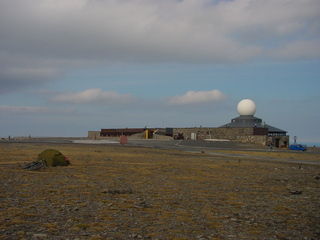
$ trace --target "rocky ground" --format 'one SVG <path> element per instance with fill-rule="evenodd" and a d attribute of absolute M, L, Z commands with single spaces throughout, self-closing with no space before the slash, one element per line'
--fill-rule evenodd
<path fill-rule="evenodd" d="M 204 153 L 189 153 L 176 150 L 170 150 L 120 146 L 116 145 L 100 145 L 0 143 L 0 239 L 269 239 L 315 239 L 320 239 L 320 166 L 316 165 L 247 160 L 243 158 L 217 156 Z M 58 149 L 70 159 L 72 166 L 49 168 L 38 171 L 22 170 L 21 165 L 36 159 L 38 153 L 47 148 Z M 282 157 L 280 152 L 278 158 Z"/>

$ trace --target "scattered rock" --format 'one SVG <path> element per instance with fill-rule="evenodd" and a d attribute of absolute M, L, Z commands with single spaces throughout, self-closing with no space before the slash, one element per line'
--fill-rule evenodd
<path fill-rule="evenodd" d="M 195 238 L 198 240 L 205 240 L 208 239 L 203 236 L 203 235 L 199 235 Z"/>
<path fill-rule="evenodd" d="M 32 238 L 35 239 L 46 239 L 47 238 L 47 234 L 39 233 L 35 234 L 33 234 Z"/>
<path fill-rule="evenodd" d="M 135 207 L 138 208 L 146 208 L 150 207 L 150 203 L 149 205 L 146 201 L 140 201 L 139 203 L 135 204 Z"/>
<path fill-rule="evenodd" d="M 294 195 L 298 195 L 302 194 L 302 191 L 298 190 L 293 190 L 289 192 L 290 194 Z"/>
<path fill-rule="evenodd" d="M 23 231 L 19 231 L 18 230 L 17 235 L 21 236 L 25 235 L 25 232 Z"/>
<path fill-rule="evenodd" d="M 115 189 L 111 190 L 106 190 L 102 191 L 102 193 L 106 193 L 114 195 L 119 194 L 133 194 L 133 193 L 132 189 Z"/>
<path fill-rule="evenodd" d="M 142 239 L 144 238 L 140 235 L 135 233 L 133 233 L 129 235 L 130 238 L 137 239 Z"/>

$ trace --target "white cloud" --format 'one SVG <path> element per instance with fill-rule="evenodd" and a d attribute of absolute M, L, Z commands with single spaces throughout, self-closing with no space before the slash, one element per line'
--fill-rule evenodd
<path fill-rule="evenodd" d="M 185 95 L 177 96 L 173 97 L 169 99 L 169 103 L 175 105 L 195 104 L 205 103 L 212 102 L 217 102 L 225 99 L 227 97 L 221 91 L 217 90 L 212 90 L 210 91 L 189 91 L 184 94 Z"/>
<path fill-rule="evenodd" d="M 104 90 L 97 88 L 93 88 L 95 89 L 88 89 L 81 92 L 71 93 L 64 93 L 56 95 L 52 100 L 52 101 L 56 102 L 73 103 L 77 104 L 88 103 L 102 103 L 109 104 L 107 103 L 115 104 L 120 103 L 118 104 L 129 103 L 135 100 L 135 99 L 132 95 L 128 94 L 120 94 L 116 92 L 110 91 L 102 91 Z"/>

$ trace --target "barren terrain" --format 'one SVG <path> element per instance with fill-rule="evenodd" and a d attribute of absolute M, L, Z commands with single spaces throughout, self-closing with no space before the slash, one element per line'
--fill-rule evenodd
<path fill-rule="evenodd" d="M 304 159 L 320 160 L 320 154 L 298 153 L 260 153 L 250 152 L 258 159 L 246 158 L 242 152 L 216 151 L 220 154 L 233 153 L 231 157 L 209 153 L 189 153 L 183 151 L 112 145 L 43 144 L 39 143 L 0 143 L 0 239 L 269 239 L 320 239 L 320 165 L 303 164 Z M 51 147 L 60 151 L 70 159 L 72 166 L 49 168 L 37 171 L 31 171 L 20 169 L 23 164 L 34 160 L 41 151 Z M 286 162 L 268 161 L 268 157 L 275 159 L 292 159 L 300 162 Z"/>

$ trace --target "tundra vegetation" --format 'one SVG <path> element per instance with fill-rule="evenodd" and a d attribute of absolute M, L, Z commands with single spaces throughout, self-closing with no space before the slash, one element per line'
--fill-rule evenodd
<path fill-rule="evenodd" d="M 282 163 L 273 161 L 221 156 L 205 153 L 191 153 L 174 150 L 166 150 L 110 145 L 40 144 L 16 143 L 0 143 L 0 239 L 30 239 L 34 238 L 61 239 L 311 239 L 320 239 L 320 165 L 311 165 L 300 163 Z M 36 160 L 39 153 L 48 148 L 57 149 L 70 160 L 71 165 L 64 167 L 45 168 L 35 171 L 28 171 L 20 167 L 25 163 Z M 300 159 L 303 163 L 303 157 L 320 161 L 319 154 L 271 153 L 272 157 Z M 268 157 L 268 153 L 264 153 L 263 157 Z"/>

